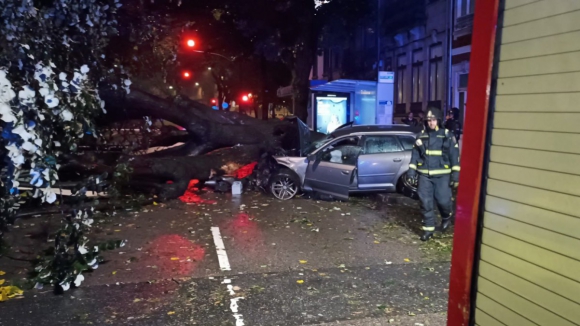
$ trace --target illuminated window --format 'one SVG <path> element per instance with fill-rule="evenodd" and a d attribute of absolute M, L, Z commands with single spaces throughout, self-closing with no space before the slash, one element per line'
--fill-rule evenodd
<path fill-rule="evenodd" d="M 475 5 L 475 1 L 477 0 L 457 0 L 457 7 L 456 9 L 457 13 L 457 17 L 460 17 L 472 14 L 474 13 Z"/>
<path fill-rule="evenodd" d="M 443 87 L 443 77 L 445 73 L 443 67 L 443 57 L 442 53 L 443 49 L 441 44 L 437 44 L 430 47 L 429 80 L 429 100 L 434 101 L 441 100 L 441 96 Z"/>
<path fill-rule="evenodd" d="M 423 57 L 423 53 L 422 48 L 418 50 L 413 51 L 412 70 L 412 102 L 416 103 L 423 101 L 423 90 L 422 77 Z"/>
<path fill-rule="evenodd" d="M 406 54 L 402 54 L 397 57 L 397 72 L 396 76 L 397 80 L 397 103 L 401 104 L 401 103 L 406 103 L 404 94 L 405 76 L 404 78 L 407 63 L 406 56 Z"/>

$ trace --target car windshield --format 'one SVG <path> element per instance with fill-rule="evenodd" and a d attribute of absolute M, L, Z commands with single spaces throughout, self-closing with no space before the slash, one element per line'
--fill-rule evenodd
<path fill-rule="evenodd" d="M 310 144 L 307 148 L 305 152 L 306 153 L 310 154 L 319 148 L 325 145 L 335 138 L 331 135 L 329 135 L 324 138 L 318 141 L 316 141 Z"/>

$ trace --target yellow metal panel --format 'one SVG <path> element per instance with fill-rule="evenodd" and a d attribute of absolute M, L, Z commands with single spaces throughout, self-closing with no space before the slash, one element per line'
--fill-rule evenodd
<path fill-rule="evenodd" d="M 484 213 L 484 226 L 489 229 L 535 245 L 542 248 L 553 251 L 562 255 L 578 260 L 580 260 L 580 240 L 524 223 L 488 212 Z"/>
<path fill-rule="evenodd" d="M 495 112 L 548 112 L 552 113 L 557 112 L 580 112 L 580 106 L 576 104 L 580 102 L 580 92 L 576 93 L 561 93 L 539 94 L 498 95 L 495 99 Z"/>
<path fill-rule="evenodd" d="M 503 112 L 496 112 L 494 118 L 494 128 L 503 129 L 512 129 L 532 131 L 550 131 L 561 132 L 580 133 L 579 125 L 580 123 L 580 113 L 541 113 Z"/>
<path fill-rule="evenodd" d="M 492 144 L 497 145 L 511 147 L 532 149 L 567 153 L 580 154 L 580 146 L 575 145 L 580 143 L 580 134 L 541 132 L 534 131 L 512 130 L 499 130 L 495 129 L 492 134 Z"/>
<path fill-rule="evenodd" d="M 561 34 L 543 38 L 533 39 L 525 41 L 502 45 L 500 52 L 500 61 L 511 60 L 520 58 L 524 58 L 540 56 L 567 52 L 571 52 L 580 50 L 580 31 L 576 32 Z"/>
<path fill-rule="evenodd" d="M 570 0 L 549 0 L 545 1 L 541 1 L 509 10 L 504 11 L 503 27 L 539 19 L 564 13 L 576 10 L 580 10 L 580 1 Z"/>
<path fill-rule="evenodd" d="M 516 42 L 536 38 L 554 35 L 580 30 L 580 11 L 573 11 L 560 15 L 546 18 L 503 28 L 502 35 L 502 44 Z"/>
<path fill-rule="evenodd" d="M 521 77 L 501 78 L 497 79 L 497 94 L 519 94 L 542 93 L 576 92 L 580 92 L 580 72 L 571 72 L 571 73 L 530 76 Z"/>
<path fill-rule="evenodd" d="M 530 320 L 539 325 L 575 326 L 568 318 L 579 315 L 580 313 L 573 310 L 578 309 L 578 305 L 571 302 L 535 285 L 484 262 L 481 262 L 480 275 L 478 279 L 478 291 L 488 297 L 491 298 L 499 304 Z M 549 296 L 557 301 L 565 301 L 559 303 L 564 305 L 569 304 L 568 309 L 573 309 L 566 311 L 554 301 L 548 301 Z M 559 308 L 559 313 L 567 313 L 568 319 L 552 310 L 547 308 L 546 303 L 553 308 Z M 535 302 L 525 297 L 528 294 L 539 300 Z M 547 297 L 540 297 L 544 293 Z M 511 281 L 514 283 L 506 283 Z"/>
<path fill-rule="evenodd" d="M 580 198 L 573 196 L 554 192 L 515 184 L 492 179 L 488 179 L 488 183 L 487 194 L 498 197 L 549 210 L 577 217 L 580 217 Z"/>
<path fill-rule="evenodd" d="M 572 71 L 580 71 L 580 52 L 572 52 L 553 55 L 529 58 L 499 62 L 498 72 L 500 78 L 537 75 L 544 74 L 564 73 Z M 580 6 L 580 1 L 578 1 L 576 5 Z M 551 110 L 553 108 L 550 107 L 545 109 Z"/>
<path fill-rule="evenodd" d="M 521 6 L 526 5 L 532 3 L 538 2 L 541 0 L 506 0 L 505 3 L 505 8 L 506 12 L 507 10 L 512 8 Z"/>
<path fill-rule="evenodd" d="M 479 309 L 476 309 L 475 316 L 475 318 L 476 326 L 505 326 L 505 324 L 503 324 Z"/>
<path fill-rule="evenodd" d="M 489 246 L 505 252 L 551 271 L 569 278 L 580 283 L 580 262 L 576 260 L 558 254 L 510 237 L 486 228 L 484 228 L 482 242 Z"/>
<path fill-rule="evenodd" d="M 480 292 L 478 292 L 476 300 L 476 307 L 502 323 L 506 325 L 512 326 L 538 326 L 538 325 L 521 316 L 492 300 L 488 297 Z"/>
<path fill-rule="evenodd" d="M 550 152 L 515 148 L 496 146 L 495 145 L 491 147 L 491 153 L 490 160 L 493 162 L 503 163 L 528 167 L 558 172 L 580 175 L 580 155 Z"/>
<path fill-rule="evenodd" d="M 515 202 L 492 196 L 487 196 L 485 203 L 486 211 L 504 216 L 553 231 L 561 233 L 568 236 L 580 239 L 580 218 L 562 214 Z"/>
<path fill-rule="evenodd" d="M 542 287 L 550 290 L 580 305 L 580 283 L 574 281 L 527 262 L 483 244 L 481 250 L 481 260 L 500 267 L 510 273 L 518 276 L 530 282 Z"/>
<path fill-rule="evenodd" d="M 490 162 L 488 176 L 493 179 L 524 185 L 536 188 L 548 190 L 578 196 L 580 195 L 580 176 L 522 167 Z M 576 198 L 580 204 L 580 197 Z"/>
<path fill-rule="evenodd" d="M 548 290 L 542 288 L 515 275 L 508 273 L 497 267 L 482 261 L 480 264 L 480 276 L 478 280 L 478 290 L 482 293 L 510 309 L 541 325 L 564 325 L 568 326 L 573 325 L 570 321 L 576 320 L 580 320 L 580 305 L 570 301 Z"/>

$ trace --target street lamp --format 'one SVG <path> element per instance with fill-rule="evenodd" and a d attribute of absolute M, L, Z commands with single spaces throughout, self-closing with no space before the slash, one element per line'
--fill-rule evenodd
<path fill-rule="evenodd" d="M 197 82 L 196 81 L 195 86 L 199 86 L 199 83 Z"/>
<path fill-rule="evenodd" d="M 184 79 L 189 79 L 191 77 L 191 73 L 188 71 L 184 71 L 183 74 Z"/>

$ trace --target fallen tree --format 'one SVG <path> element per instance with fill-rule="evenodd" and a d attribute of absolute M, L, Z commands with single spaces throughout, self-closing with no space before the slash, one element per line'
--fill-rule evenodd
<path fill-rule="evenodd" d="M 260 161 L 258 175 L 263 185 L 273 171 L 271 156 L 276 155 L 300 155 L 300 149 L 309 145 L 313 138 L 306 126 L 297 119 L 284 120 L 260 120 L 235 112 L 214 110 L 198 102 L 182 98 L 164 99 L 137 89 L 132 89 L 130 93 L 109 90 L 100 92 L 100 96 L 104 100 L 107 113 L 100 122 L 110 123 L 124 120 L 141 119 L 146 116 L 152 119 L 161 119 L 182 127 L 184 131 L 175 131 L 152 142 L 152 144 L 162 144 L 170 148 L 143 155 L 131 155 L 122 159 L 129 163 L 132 172 L 128 187 L 139 192 L 158 195 L 162 199 L 171 199 L 182 195 L 186 189 L 190 180 L 197 179 L 202 183 L 216 176 L 230 175 L 240 168 L 253 162 Z M 118 161 L 120 153 L 105 153 L 84 152 L 68 157 L 61 170 L 68 175 L 92 175 L 98 173 L 113 175 L 114 164 Z M 177 141 L 180 145 L 174 146 Z"/>
<path fill-rule="evenodd" d="M 300 145 L 300 139 L 297 125 L 286 121 L 272 120 L 260 120 L 235 112 L 213 110 L 198 102 L 179 97 L 171 100 L 163 99 L 140 90 L 133 90 L 128 94 L 110 90 L 100 92 L 101 98 L 105 101 L 107 113 L 104 117 L 109 122 L 117 120 L 130 119 L 142 119 L 143 115 L 154 119 L 164 119 L 184 128 L 189 136 L 179 138 L 186 141 L 183 145 L 163 151 L 151 155 L 156 157 L 171 156 L 194 156 L 204 154 L 217 149 L 239 145 L 260 145 L 264 148 L 280 148 L 286 150 L 298 149 Z"/>

